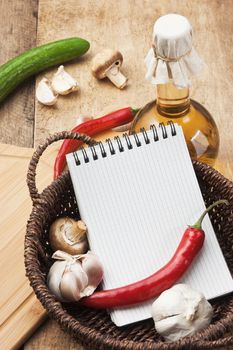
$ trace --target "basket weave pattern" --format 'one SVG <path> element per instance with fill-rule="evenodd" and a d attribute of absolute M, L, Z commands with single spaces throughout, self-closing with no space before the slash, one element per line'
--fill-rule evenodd
<path fill-rule="evenodd" d="M 68 216 L 78 219 L 79 213 L 69 173 L 65 172 L 39 195 L 35 182 L 36 168 L 40 157 L 49 144 L 59 140 L 70 138 L 80 140 L 90 145 L 96 144 L 95 140 L 87 136 L 68 132 L 62 132 L 49 137 L 35 152 L 29 166 L 27 181 L 33 204 L 32 211 L 28 222 L 25 243 L 25 263 L 27 276 L 38 298 L 48 312 L 50 316 L 58 322 L 62 329 L 69 333 L 90 350 L 120 349 L 129 350 L 156 350 L 211 349 L 221 346 L 233 344 L 233 336 L 226 333 L 233 330 L 233 295 L 226 296 L 212 302 L 214 309 L 214 317 L 210 326 L 192 337 L 188 337 L 175 342 L 165 342 L 155 330 L 152 319 L 146 320 L 130 326 L 119 328 L 112 323 L 106 311 L 98 311 L 83 307 L 76 303 L 63 304 L 57 301 L 46 285 L 46 279 L 49 268 L 53 262 L 51 258 L 52 252 L 48 242 L 48 231 L 52 222 L 59 216 Z M 225 178 L 214 169 L 204 164 L 194 162 L 194 167 L 206 205 L 210 204 L 219 199 L 226 199 L 230 202 L 230 206 L 220 206 L 211 212 L 210 217 L 218 239 L 231 273 L 233 273 L 233 183 Z"/>

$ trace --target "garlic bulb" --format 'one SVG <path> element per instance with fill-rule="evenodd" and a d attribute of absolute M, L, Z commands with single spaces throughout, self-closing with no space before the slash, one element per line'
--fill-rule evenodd
<path fill-rule="evenodd" d="M 206 327 L 210 324 L 212 318 L 213 312 L 212 306 L 209 303 L 205 298 L 203 294 L 191 288 L 185 284 L 178 284 L 165 291 L 156 299 L 152 305 L 152 314 L 157 332 L 163 336 L 166 340 L 175 341 L 181 338 L 195 334 L 198 331 Z"/>
<path fill-rule="evenodd" d="M 51 267 L 48 274 L 47 280 L 47 284 L 52 293 L 56 295 L 57 299 L 61 301 L 78 301 L 80 298 L 91 295 L 97 287 L 101 281 L 103 276 L 103 268 L 98 257 L 94 253 L 90 252 L 86 254 L 76 255 L 73 256 L 65 252 L 59 250 L 54 253 L 52 257 L 55 259 L 61 260 L 55 262 Z"/>

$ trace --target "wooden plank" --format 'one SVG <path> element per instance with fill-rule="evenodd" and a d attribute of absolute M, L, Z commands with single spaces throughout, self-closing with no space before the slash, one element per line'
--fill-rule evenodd
<path fill-rule="evenodd" d="M 0 21 L 1 25 L 0 38 L 1 45 L 0 56 L 0 65 L 24 51 L 36 45 L 37 8 L 37 0 L 24 0 L 10 1 L 0 0 Z M 5 101 L 0 106 L 0 142 L 10 143 L 22 146 L 29 147 L 33 147 L 34 119 L 34 79 L 30 79 L 21 86 Z"/>
<path fill-rule="evenodd" d="M 46 312 L 36 298 L 25 275 L 24 258 L 23 248 L 26 229 L 26 224 L 31 211 L 31 201 L 26 183 L 26 176 L 29 163 L 34 149 L 24 148 L 20 148 L 16 146 L 4 144 L 0 144 L 0 203 L 1 211 L 0 234 L 0 249 L 1 261 L 0 278 L 1 282 L 0 305 L 0 343 L 4 350 L 15 349 L 30 336 L 46 317 Z M 52 171 L 54 159 L 57 152 L 57 146 L 51 146 L 40 161 L 36 183 L 38 183 L 39 191 L 45 188 L 52 180 Z"/>
<path fill-rule="evenodd" d="M 7 350 L 14 350 L 18 349 L 21 344 L 34 332 L 47 317 L 46 313 L 44 309 L 33 293 L 31 293 L 28 297 L 7 320 L 4 324 L 4 327 L 0 331 L 1 341 L 1 345 L 2 349 Z M 24 330 L 27 329 L 27 331 Z"/>
<path fill-rule="evenodd" d="M 202 103 L 212 113 L 220 130 L 221 146 L 217 167 L 226 177 L 233 178 L 233 171 L 232 166 L 233 156 L 231 151 L 233 147 L 231 105 L 233 98 L 233 38 L 231 34 L 233 11 L 231 0 L 220 1 L 196 0 L 171 0 L 156 2 L 152 0 L 107 1 L 101 0 L 95 1 L 89 0 L 84 3 L 80 0 L 40 0 L 37 43 L 42 44 L 52 40 L 73 36 L 80 36 L 89 40 L 91 44 L 90 52 L 83 59 L 73 63 L 65 65 L 68 71 L 76 77 L 80 83 L 81 93 L 59 98 L 57 106 L 50 108 L 44 107 L 36 103 L 36 132 L 35 137 L 36 143 L 45 138 L 47 134 L 74 127 L 78 114 L 90 114 L 98 116 L 111 109 L 130 105 L 134 107 L 141 106 L 155 97 L 154 88 L 144 80 L 145 69 L 143 60 L 151 44 L 152 26 L 157 17 L 169 12 L 181 13 L 189 18 L 194 28 L 194 38 L 195 46 L 206 63 L 206 68 L 200 77 L 193 82 L 192 97 Z M 125 90 L 121 91 L 117 89 L 107 81 L 98 82 L 91 76 L 90 67 L 92 56 L 105 47 L 115 47 L 121 50 L 125 58 L 122 71 L 130 78 L 130 84 Z M 82 350 L 69 336 L 64 334 L 53 321 L 48 321 L 25 345 L 26 350 L 38 349 L 42 348 L 53 349 L 55 344 L 56 349 L 73 348 Z M 46 75 L 50 78 L 56 69 L 50 69 Z"/>

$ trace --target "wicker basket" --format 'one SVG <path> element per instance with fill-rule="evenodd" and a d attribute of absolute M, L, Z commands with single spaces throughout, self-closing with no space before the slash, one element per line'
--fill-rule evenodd
<path fill-rule="evenodd" d="M 229 295 L 212 302 L 214 309 L 214 317 L 210 326 L 192 337 L 188 337 L 175 342 L 166 342 L 156 333 L 152 320 L 147 320 L 125 327 L 119 328 L 114 325 L 105 311 L 97 311 L 83 307 L 76 303 L 63 304 L 57 301 L 47 288 L 46 277 L 51 263 L 51 251 L 48 241 L 48 230 L 52 222 L 58 217 L 64 215 L 79 218 L 79 214 L 70 177 L 68 172 L 64 173 L 39 195 L 35 183 L 36 168 L 40 157 L 49 144 L 61 139 L 71 138 L 81 140 L 89 145 L 95 142 L 87 136 L 68 132 L 62 132 L 48 138 L 43 145 L 38 147 L 33 156 L 29 167 L 27 179 L 29 189 L 33 204 L 32 212 L 28 222 L 25 243 L 25 259 L 26 273 L 38 298 L 51 317 L 57 321 L 62 328 L 76 338 L 78 342 L 92 350 L 109 349 L 140 350 L 177 349 L 210 349 L 233 344 L 233 336 L 228 333 L 233 330 L 233 294 Z M 231 272 L 233 271 L 233 184 L 212 168 L 204 164 L 194 162 L 194 168 L 207 206 L 220 198 L 228 199 L 231 204 L 227 207 L 220 207 L 210 215 L 216 233 L 223 252 Z"/>

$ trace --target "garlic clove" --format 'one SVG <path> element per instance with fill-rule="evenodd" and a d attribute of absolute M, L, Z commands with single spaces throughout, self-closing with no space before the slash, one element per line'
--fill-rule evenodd
<path fill-rule="evenodd" d="M 57 100 L 57 96 L 55 94 L 54 96 L 53 90 L 52 90 L 48 79 L 46 78 L 42 78 L 42 79 L 38 84 L 37 88 L 36 89 L 36 97 L 38 101 L 42 104 L 50 106 L 55 104 Z"/>
<path fill-rule="evenodd" d="M 82 294 L 81 292 L 82 297 L 86 297 L 92 295 L 94 292 L 96 288 L 97 287 L 91 286 L 88 285 L 82 292 Z"/>
<path fill-rule="evenodd" d="M 66 272 L 65 272 L 61 279 L 59 288 L 62 295 L 67 301 L 78 301 L 80 298 L 80 290 L 77 284 L 77 277 L 73 272 L 69 271 L 68 271 Z"/>
<path fill-rule="evenodd" d="M 66 95 L 74 91 L 77 91 L 79 88 L 78 83 L 71 75 L 66 72 L 63 65 L 61 65 L 53 76 L 51 86 L 52 84 L 52 89 L 57 93 L 61 95 Z"/>
<path fill-rule="evenodd" d="M 47 284 L 50 290 L 60 301 L 64 301 L 64 299 L 60 291 L 60 284 L 62 277 L 63 274 L 65 270 L 67 263 L 66 261 L 56 261 L 51 267 L 48 274 L 47 280 Z"/>
<path fill-rule="evenodd" d="M 81 293 L 84 289 L 85 289 L 88 284 L 88 277 L 86 273 L 83 269 L 81 263 L 78 261 L 70 265 L 69 270 L 69 271 L 73 273 L 76 278 L 77 289 L 78 287 Z"/>
<path fill-rule="evenodd" d="M 84 293 L 86 297 L 92 294 L 97 287 L 101 281 L 103 277 L 103 267 L 97 255 L 89 251 L 84 256 L 82 259 L 82 267 L 88 277 L 88 285 L 83 291 L 83 295 Z"/>

